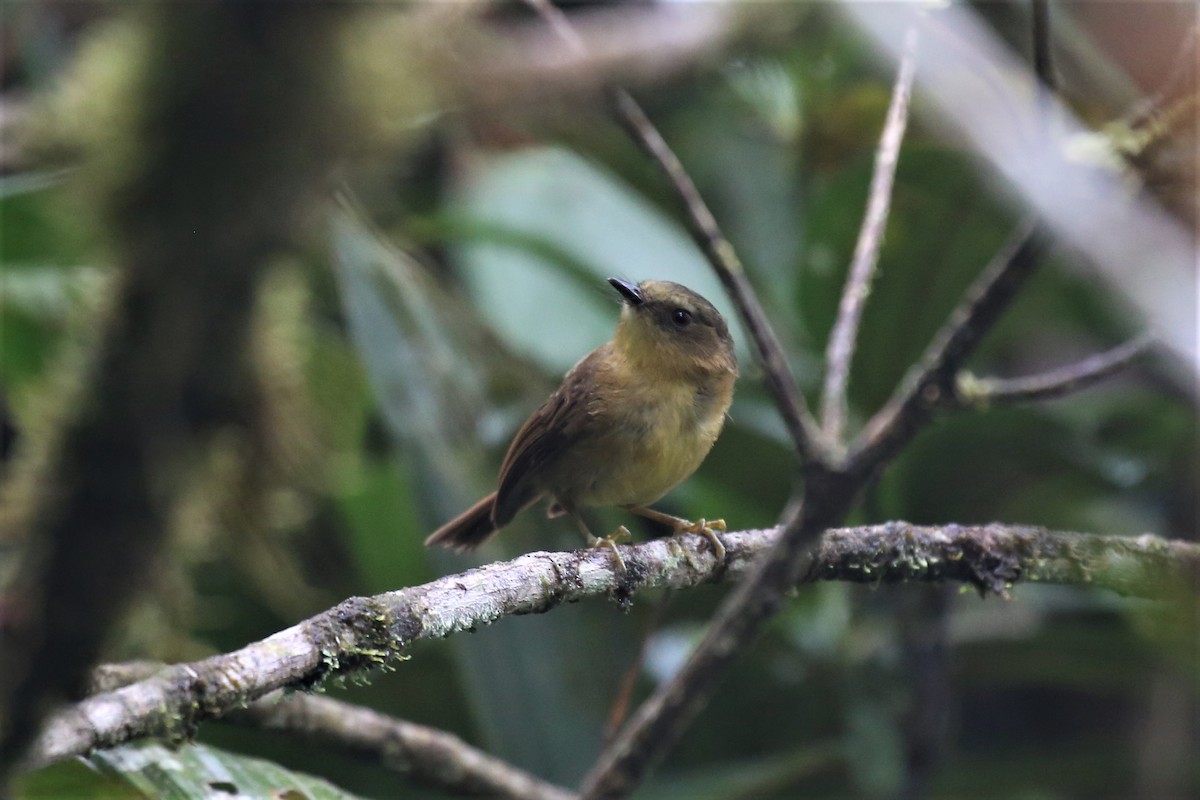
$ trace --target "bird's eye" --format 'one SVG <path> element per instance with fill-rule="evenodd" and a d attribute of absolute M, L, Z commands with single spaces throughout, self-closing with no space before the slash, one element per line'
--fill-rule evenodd
<path fill-rule="evenodd" d="M 690 312 L 681 308 L 676 308 L 672 314 L 672 320 L 675 325 L 680 328 L 688 326 L 692 320 L 692 316 Z"/>

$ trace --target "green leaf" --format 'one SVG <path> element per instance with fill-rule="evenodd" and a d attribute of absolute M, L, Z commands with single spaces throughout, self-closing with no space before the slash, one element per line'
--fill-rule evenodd
<path fill-rule="evenodd" d="M 7 272 L 12 265 L 22 262 L 68 264 L 86 261 L 87 239 L 80 215 L 66 213 L 63 207 L 63 185 L 60 176 L 49 174 L 28 174 L 0 179 L 0 230 L 4 231 L 0 239 L 0 262 Z"/>
<path fill-rule="evenodd" d="M 105 276 L 100 269 L 76 266 L 90 259 L 79 219 L 63 214 L 61 182 L 57 176 L 34 174 L 0 179 L 0 381 L 10 389 L 41 374 L 74 313 L 102 294 Z"/>
<path fill-rule="evenodd" d="M 583 355 L 611 337 L 616 321 L 616 301 L 602 281 L 611 275 L 636 280 L 655 278 L 682 282 L 714 302 L 731 320 L 735 341 L 744 346 L 746 337 L 733 318 L 732 306 L 699 251 L 684 232 L 611 174 L 565 149 L 552 147 L 527 149 L 490 158 L 474 174 L 454 207 L 454 216 L 476 224 L 477 238 L 459 243 L 454 252 L 469 287 L 486 319 L 512 348 L 556 372 L 564 372 Z"/>
<path fill-rule="evenodd" d="M 423 536 L 418 512 L 419 504 L 412 494 L 411 482 L 402 479 L 392 465 L 376 461 L 366 461 L 351 475 L 346 475 L 338 489 L 338 505 L 351 533 L 350 547 L 363 582 L 360 591 L 375 593 L 392 590 L 400 586 L 415 585 L 428 580 L 430 576 L 423 550 Z"/>
<path fill-rule="evenodd" d="M 158 743 L 145 741 L 96 752 L 88 761 L 98 768 L 102 777 L 117 779 L 121 788 L 131 788 L 130 794 L 117 796 L 160 798 L 167 800 L 232 800 L 239 798 L 272 798 L 276 800 L 353 800 L 354 796 L 321 779 L 288 770 L 268 761 L 244 756 L 199 744 L 188 744 L 174 750 Z"/>
<path fill-rule="evenodd" d="M 449 319 L 451 301 L 437 289 L 413 256 L 380 240 L 350 209 L 344 209 L 335 216 L 333 237 L 339 285 L 352 339 L 366 369 L 366 373 L 386 428 L 401 446 L 416 479 L 424 482 L 422 497 L 430 520 L 449 517 L 467 498 L 447 494 L 447 487 L 469 485 L 470 463 L 464 444 L 475 445 L 474 424 L 480 417 L 485 377 L 462 356 L 470 349 L 462 328 Z"/>
<path fill-rule="evenodd" d="M 67 797 L 76 800 L 142 800 L 147 796 L 118 776 L 102 772 L 83 759 L 74 759 L 18 776 L 13 787 L 13 800 L 62 800 Z"/>

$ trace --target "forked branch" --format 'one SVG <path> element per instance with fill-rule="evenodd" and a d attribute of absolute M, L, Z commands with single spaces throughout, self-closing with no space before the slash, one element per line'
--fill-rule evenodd
<path fill-rule="evenodd" d="M 936 410 L 953 400 L 956 377 L 966 359 L 972 354 L 1035 269 L 1046 245 L 1044 235 L 1032 221 L 1027 220 L 1019 225 L 1005 245 L 966 293 L 963 299 L 937 334 L 918 363 L 911 369 L 893 396 L 871 420 L 851 448 L 848 458 L 852 470 L 864 474 L 876 472 L 896 455 L 928 421 Z"/>

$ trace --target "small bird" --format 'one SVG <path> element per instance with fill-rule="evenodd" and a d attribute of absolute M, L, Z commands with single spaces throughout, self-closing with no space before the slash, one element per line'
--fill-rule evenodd
<path fill-rule="evenodd" d="M 471 550 L 509 523 L 518 512 L 547 497 L 549 517 L 570 516 L 591 546 L 609 546 L 620 569 L 626 567 L 614 541 L 630 534 L 624 525 L 604 540 L 593 535 L 578 512 L 581 507 L 617 506 L 670 527 L 675 534 L 690 532 L 707 536 L 718 558 L 724 560 L 725 549 L 715 531 L 726 529 L 723 520 L 691 522 L 648 507 L 690 476 L 700 465 L 721 433 L 739 371 L 726 321 L 710 302 L 681 284 L 653 279 L 637 284 L 614 278 L 608 279 L 624 302 L 614 338 L 585 356 L 568 372 L 559 388 L 525 422 L 510 445 L 500 471 L 497 489 L 428 536 L 426 546 L 439 545 L 462 551 Z"/>

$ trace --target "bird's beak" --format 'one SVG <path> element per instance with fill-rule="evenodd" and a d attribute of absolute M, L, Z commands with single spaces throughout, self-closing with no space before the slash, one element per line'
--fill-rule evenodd
<path fill-rule="evenodd" d="M 625 302 L 632 307 L 636 307 L 642 304 L 645 299 L 643 292 L 636 284 L 614 277 L 607 280 L 622 297 Z"/>

